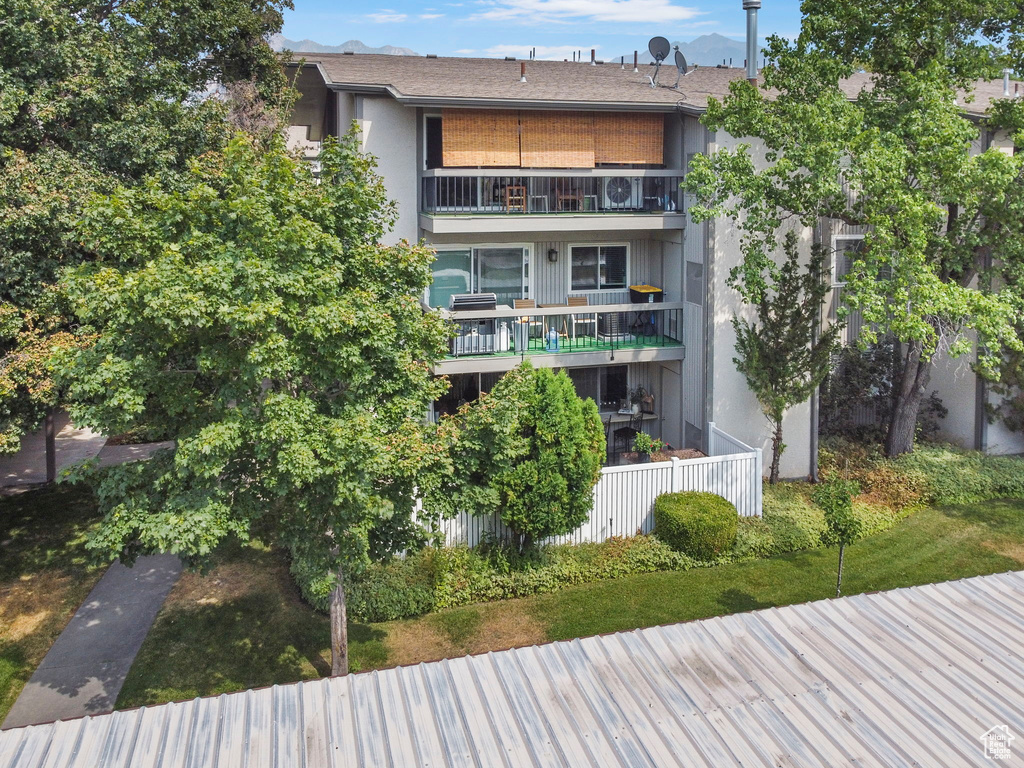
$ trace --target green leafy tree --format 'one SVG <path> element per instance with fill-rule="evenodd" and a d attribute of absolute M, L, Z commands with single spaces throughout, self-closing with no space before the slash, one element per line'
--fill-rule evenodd
<path fill-rule="evenodd" d="M 916 3 L 882 1 L 804 0 L 802 30 L 797 40 L 769 39 L 763 87 L 735 81 L 723 103 L 711 99 L 703 123 L 712 130 L 759 139 L 758 151 L 743 143 L 695 160 L 689 180 L 699 199 L 692 212 L 697 221 L 724 214 L 734 220 L 741 234 L 742 261 L 730 277 L 747 300 L 757 303 L 775 269 L 772 257 L 781 227 L 795 224 L 810 228 L 827 219 L 867 228 L 866 247 L 857 255 L 843 293 L 847 303 L 863 313 L 865 345 L 889 334 L 900 343 L 902 362 L 886 437 L 886 451 L 891 457 L 912 450 L 917 413 L 925 397 L 935 354 L 944 351 L 955 357 L 969 353 L 975 336 L 982 348 L 981 371 L 992 370 L 1003 350 L 1023 348 L 1013 321 L 1021 312 L 1024 260 L 1024 153 L 1007 153 L 994 146 L 978 153 L 983 129 L 1005 129 L 1017 148 L 1024 145 L 1024 102 L 998 99 L 986 124 L 964 113 L 965 96 L 979 78 L 998 77 L 1000 66 L 1024 62 L 1018 4 L 992 0 Z M 992 44 L 1001 43 L 1009 53 L 997 55 Z M 856 74 L 858 65 L 866 66 L 871 74 Z"/>
<path fill-rule="evenodd" d="M 21 433 L 36 426 L 41 416 L 61 399 L 49 371 L 48 355 L 63 345 L 73 319 L 65 302 L 52 290 L 59 269 L 92 257 L 74 235 L 82 203 L 91 193 L 137 182 L 153 172 L 184 171 L 188 159 L 222 147 L 230 136 L 229 122 L 242 100 L 204 98 L 209 83 L 250 84 L 249 102 L 272 107 L 287 99 L 283 71 L 264 37 L 280 29 L 283 9 L 292 7 L 289 0 L 69 0 L 9 0 L 0 12 L 0 310 L 9 322 L 7 332 L 0 333 L 0 377 L 17 368 L 0 387 L 0 450 L 16 450 Z"/>
<path fill-rule="evenodd" d="M 598 481 L 606 450 L 603 426 L 594 400 L 581 400 L 566 373 L 534 368 L 527 361 L 501 378 L 492 390 L 442 424 L 451 458 L 451 474 L 447 482 L 441 483 L 431 505 L 450 514 L 463 509 L 479 515 L 499 514 L 503 523 L 517 535 L 521 551 L 530 547 L 537 540 L 570 532 L 586 521 L 593 503 L 592 489 Z"/>
<path fill-rule="evenodd" d="M 209 153 L 194 163 L 181 188 L 169 189 L 155 181 L 92 200 L 84 212 L 82 243 L 98 258 L 69 272 L 63 285 L 76 313 L 96 336 L 94 344 L 65 358 L 63 369 L 75 422 L 112 434 L 148 424 L 176 436 L 175 446 L 146 461 L 103 470 L 94 479 L 104 519 L 88 546 L 100 556 L 119 556 L 130 562 L 141 553 L 172 552 L 198 566 L 229 536 L 245 540 L 256 530 L 290 546 L 306 567 L 336 575 L 331 602 L 333 672 L 348 672 L 344 580 L 371 561 L 412 545 L 423 530 L 412 521 L 415 472 L 429 452 L 420 419 L 441 386 L 430 375 L 430 365 L 442 354 L 447 331 L 437 315 L 422 312 L 418 299 L 431 280 L 432 252 L 420 246 L 378 244 L 396 214 L 369 159 L 356 152 L 354 138 L 324 143 L 319 181 L 308 166 L 288 156 L 281 138 L 265 148 L 240 135 L 222 152 Z"/>
<path fill-rule="evenodd" d="M 778 483 L 780 459 L 785 447 L 783 440 L 783 417 L 789 409 L 808 400 L 827 375 L 841 326 L 835 323 L 820 333 L 822 302 L 829 288 L 822 278 L 824 254 L 815 248 L 806 269 L 802 265 L 795 232 L 788 232 L 784 244 L 785 260 L 779 269 L 774 284 L 769 277 L 757 303 L 757 322 L 750 322 L 740 317 L 733 317 L 738 357 L 733 361 L 745 378 L 773 429 L 770 483 Z"/>
<path fill-rule="evenodd" d="M 845 548 L 862 535 L 864 527 L 863 520 L 854 513 L 852 502 L 853 497 L 860 493 L 860 487 L 856 482 L 833 478 L 817 486 L 812 495 L 812 499 L 824 512 L 826 528 L 822 533 L 822 543 L 826 546 L 839 546 L 839 555 L 836 597 L 840 597 L 843 571 Z"/>

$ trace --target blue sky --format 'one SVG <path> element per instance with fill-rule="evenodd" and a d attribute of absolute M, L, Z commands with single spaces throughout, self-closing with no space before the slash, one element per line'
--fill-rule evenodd
<path fill-rule="evenodd" d="M 745 36 L 745 18 L 741 0 L 569 0 L 466 0 L 446 3 L 439 0 L 334 0 L 294 0 L 296 10 L 286 13 L 283 34 L 291 40 L 310 39 L 333 46 L 354 38 L 374 47 L 387 44 L 410 48 L 420 54 L 502 56 L 525 56 L 532 46 L 537 48 L 539 58 L 569 58 L 574 50 L 597 48 L 599 58 L 609 58 L 644 49 L 649 38 L 655 35 L 686 41 L 711 31 L 740 40 Z M 799 0 L 764 0 L 759 23 L 760 37 L 776 34 L 793 37 L 799 30 Z"/>

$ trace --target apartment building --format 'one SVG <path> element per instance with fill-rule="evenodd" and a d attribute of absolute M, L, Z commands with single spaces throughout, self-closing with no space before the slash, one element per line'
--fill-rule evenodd
<path fill-rule="evenodd" d="M 398 203 L 399 217 L 391 239 L 426 242 L 437 251 L 433 282 L 424 304 L 449 315 L 458 328 L 448 356 L 434 371 L 449 376 L 452 390 L 434 406 L 434 415 L 451 411 L 489 389 L 500 376 L 526 358 L 535 366 L 566 369 L 581 395 L 596 400 L 611 437 L 622 426 L 632 424 L 678 448 L 706 450 L 709 421 L 751 446 L 770 450 L 769 426 L 735 364 L 733 316 L 749 312 L 726 282 L 740 255 L 737 230 L 727 220 L 694 224 L 687 215 L 688 199 L 681 189 L 690 157 L 741 141 L 733 136 L 711 134 L 698 122 L 709 97 L 724 98 L 731 81 L 748 76 L 742 68 L 699 67 L 679 78 L 675 68 L 634 67 L 631 62 L 565 62 L 343 54 L 298 54 L 305 57 L 295 75 L 301 98 L 295 109 L 289 139 L 313 160 L 323 137 L 357 125 L 363 150 L 375 156 L 389 196 Z M 787 413 L 782 476 L 803 477 L 814 472 L 817 427 L 813 400 Z M 826 222 L 801 232 L 807 246 L 816 239 L 832 242 L 839 271 L 846 253 L 863 234 Z M 970 419 L 957 412 L 945 436 L 972 448 L 976 445 L 983 409 L 972 406 Z M 976 388 L 974 377 L 952 367 L 938 372 L 934 386 L 956 400 Z M 644 392 L 638 418 L 628 412 L 639 389 Z M 851 94 L 863 88 L 866 75 L 847 82 Z M 996 92 L 979 99 L 979 112 Z"/>

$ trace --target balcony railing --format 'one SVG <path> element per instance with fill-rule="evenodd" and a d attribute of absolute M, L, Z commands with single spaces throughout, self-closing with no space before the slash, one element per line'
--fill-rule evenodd
<path fill-rule="evenodd" d="M 587 174 L 539 175 L 534 171 L 509 172 L 505 175 L 483 172 L 437 170 L 425 172 L 422 181 L 422 211 L 431 214 L 521 214 L 535 215 L 556 214 L 619 214 L 638 213 L 657 214 L 681 212 L 683 201 L 681 186 L 684 176 L 678 171 L 600 171 Z"/>
<path fill-rule="evenodd" d="M 525 356 L 540 354 L 558 354 L 666 347 L 682 347 L 683 331 L 682 303 L 649 303 L 587 306 L 558 306 L 539 309 L 500 309 L 485 311 L 446 312 L 455 327 L 455 335 L 450 344 L 450 358 L 460 358 L 474 356 Z"/>

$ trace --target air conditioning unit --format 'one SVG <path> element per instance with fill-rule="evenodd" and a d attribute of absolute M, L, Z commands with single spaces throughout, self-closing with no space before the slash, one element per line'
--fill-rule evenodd
<path fill-rule="evenodd" d="M 640 209 L 643 203 L 642 192 L 642 178 L 622 176 L 623 177 L 606 177 L 603 182 L 603 209 Z"/>

